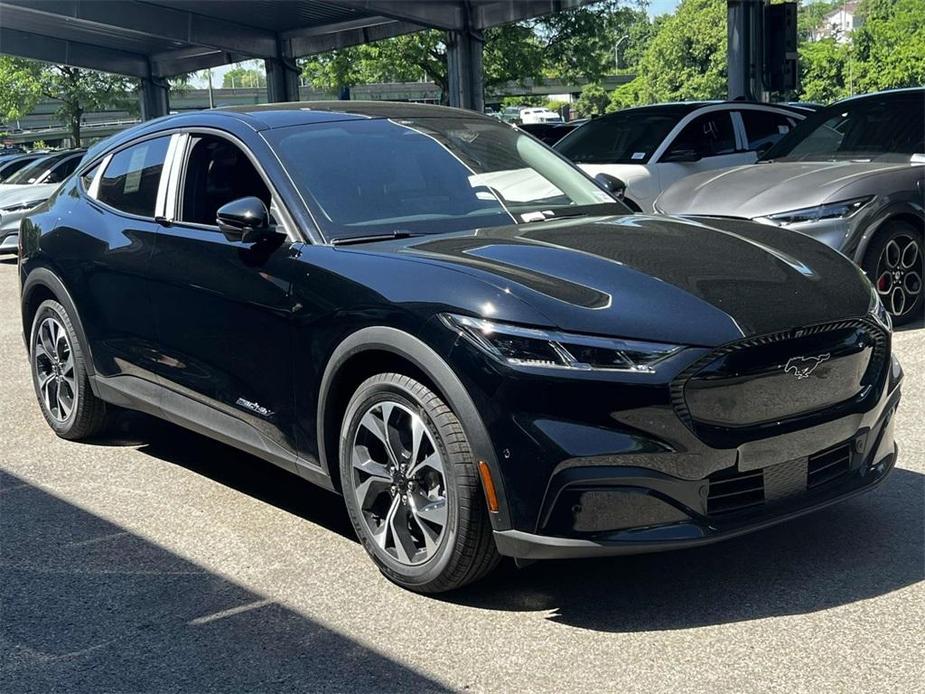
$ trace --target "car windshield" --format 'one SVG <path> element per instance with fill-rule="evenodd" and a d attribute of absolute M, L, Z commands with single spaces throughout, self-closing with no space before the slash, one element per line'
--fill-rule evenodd
<path fill-rule="evenodd" d="M 29 184 L 37 182 L 43 174 L 53 167 L 60 159 L 59 157 L 47 156 L 39 159 L 21 169 L 4 181 L 4 183 L 11 184 Z"/>
<path fill-rule="evenodd" d="M 576 163 L 625 164 L 645 164 L 684 114 L 676 112 L 629 110 L 592 120 L 563 139 L 555 145 L 556 150 Z"/>
<path fill-rule="evenodd" d="M 629 211 L 560 156 L 515 128 L 484 118 L 426 117 L 418 118 L 353 120 L 273 129 L 264 132 L 329 241 L 387 234 L 426 234 L 531 222 L 579 213 L 622 214 Z"/>
<path fill-rule="evenodd" d="M 906 162 L 912 154 L 925 153 L 925 99 L 921 92 L 886 94 L 833 105 L 810 116 L 762 156 L 762 161 L 822 161 L 853 160 Z"/>

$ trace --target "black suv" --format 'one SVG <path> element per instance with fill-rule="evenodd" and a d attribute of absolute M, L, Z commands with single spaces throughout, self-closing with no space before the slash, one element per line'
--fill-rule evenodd
<path fill-rule="evenodd" d="M 114 407 L 145 411 L 232 444 L 343 495 L 356 533 L 387 577 L 418 592 L 448 590 L 480 578 L 504 555 L 526 560 L 650 551 L 702 544 L 754 530 L 835 502 L 879 483 L 895 464 L 893 421 L 902 373 L 890 350 L 891 324 L 870 284 L 848 259 L 807 236 L 744 221 L 677 219 L 632 214 L 600 184 L 524 132 L 471 112 L 409 104 L 329 102 L 183 114 L 142 124 L 95 147 L 49 202 L 24 218 L 20 233 L 22 314 L 38 401 L 52 429 L 67 439 L 97 435 Z"/>

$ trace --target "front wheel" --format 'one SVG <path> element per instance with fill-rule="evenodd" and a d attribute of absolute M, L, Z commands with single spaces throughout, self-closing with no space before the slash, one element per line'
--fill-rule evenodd
<path fill-rule="evenodd" d="M 365 549 L 385 576 L 401 586 L 419 592 L 433 593 L 456 589 L 487 574 L 499 561 L 493 540 L 487 510 L 469 444 L 460 422 L 442 399 L 420 382 L 402 374 L 389 373 L 372 376 L 360 385 L 347 406 L 340 437 L 340 468 L 342 488 L 351 521 Z"/>
<path fill-rule="evenodd" d="M 38 308 L 32 325 L 30 343 L 30 357 L 35 391 L 44 417 L 56 434 L 64 439 L 77 440 L 89 438 L 99 433 L 105 428 L 107 417 L 106 404 L 94 395 L 90 386 L 84 355 L 74 329 L 70 316 L 61 304 L 53 300 L 46 300 Z"/>
<path fill-rule="evenodd" d="M 877 234 L 867 252 L 863 268 L 875 287 L 894 324 L 901 325 L 922 317 L 925 298 L 922 273 L 923 255 L 923 236 L 921 231 L 905 221 L 895 221 L 889 223 Z"/>

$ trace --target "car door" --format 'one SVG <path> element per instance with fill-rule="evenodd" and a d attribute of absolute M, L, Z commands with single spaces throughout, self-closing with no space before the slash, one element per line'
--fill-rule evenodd
<path fill-rule="evenodd" d="M 156 385 L 157 379 L 153 348 L 155 341 L 147 268 L 155 243 L 158 226 L 155 220 L 162 175 L 172 140 L 171 135 L 159 135 L 131 143 L 107 156 L 81 174 L 75 185 L 81 194 L 66 197 L 74 208 L 58 221 L 62 231 L 72 229 L 74 233 L 60 233 L 62 247 L 55 249 L 60 269 L 74 297 L 90 342 L 97 374 L 106 377 L 129 377 L 135 379 L 128 387 L 145 388 L 141 381 Z"/>
<path fill-rule="evenodd" d="M 215 223 L 218 207 L 245 196 L 259 196 L 271 210 L 278 209 L 267 181 L 241 143 L 219 133 L 187 133 L 168 185 L 168 206 L 160 227 L 150 270 L 157 336 L 159 373 L 166 390 L 163 406 L 167 417 L 207 428 L 211 433 L 291 468 L 283 459 L 291 452 L 292 408 L 291 302 L 292 240 L 282 224 L 272 239 L 251 244 L 226 239 Z"/>
<path fill-rule="evenodd" d="M 675 182 L 695 173 L 732 166 L 753 161 L 755 157 L 754 153 L 742 152 L 738 145 L 730 110 L 718 109 L 695 115 L 674 137 L 659 156 L 657 162 L 652 165 L 657 175 L 660 190 L 664 190 Z"/>

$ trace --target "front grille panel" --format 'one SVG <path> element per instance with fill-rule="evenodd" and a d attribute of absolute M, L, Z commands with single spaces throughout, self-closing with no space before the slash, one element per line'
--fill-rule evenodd
<path fill-rule="evenodd" d="M 855 319 L 785 331 L 746 339 L 720 347 L 687 367 L 671 384 L 671 397 L 675 412 L 684 424 L 706 442 L 726 447 L 737 442 L 762 438 L 770 425 L 779 433 L 799 428 L 802 420 L 809 418 L 824 419 L 838 416 L 839 412 L 865 400 L 880 382 L 888 364 L 889 338 L 887 333 L 871 320 Z M 827 354 L 813 380 L 808 376 L 798 378 L 786 370 L 788 357 L 803 355 Z M 862 338 L 866 365 L 860 360 L 860 342 L 852 358 L 849 339 L 852 334 Z M 835 357 L 840 347 L 850 361 L 840 361 Z M 762 392 L 762 380 L 773 388 L 767 393 Z M 692 399 L 698 400 L 699 410 L 692 411 Z M 818 387 L 811 389 L 802 387 L 810 383 Z M 838 386 L 853 382 L 853 387 Z M 715 396 L 708 395 L 711 388 Z"/>
<path fill-rule="evenodd" d="M 780 501 L 791 500 L 812 491 L 816 491 L 848 475 L 850 471 L 852 443 L 847 442 L 804 458 L 777 464 L 761 469 L 743 472 L 732 469 L 720 471 L 709 477 L 706 511 L 708 517 L 721 517 L 742 512 L 759 510 L 770 504 Z"/>

